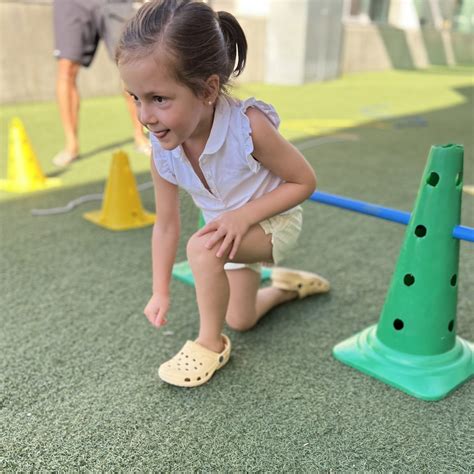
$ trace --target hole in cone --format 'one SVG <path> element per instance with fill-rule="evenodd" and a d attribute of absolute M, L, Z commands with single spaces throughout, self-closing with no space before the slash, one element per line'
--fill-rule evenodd
<path fill-rule="evenodd" d="M 400 330 L 403 329 L 404 325 L 403 321 L 402 320 L 397 318 L 397 319 L 394 320 L 393 325 L 396 330 Z"/>
<path fill-rule="evenodd" d="M 440 179 L 440 178 L 439 174 L 435 172 L 431 172 L 427 180 L 427 184 L 434 187 L 437 185 Z"/>
<path fill-rule="evenodd" d="M 410 286 L 414 284 L 415 280 L 415 277 L 411 274 L 406 274 L 404 277 L 404 283 L 406 286 Z"/>
<path fill-rule="evenodd" d="M 451 276 L 450 283 L 452 287 L 456 286 L 457 280 L 457 275 L 455 274 Z"/>
<path fill-rule="evenodd" d="M 453 331 L 454 325 L 454 320 L 451 320 L 448 325 L 448 329 L 451 333 Z"/>
<path fill-rule="evenodd" d="M 415 229 L 415 234 L 416 236 L 421 238 L 425 236 L 427 232 L 427 231 L 426 227 L 422 225 L 418 225 Z"/>

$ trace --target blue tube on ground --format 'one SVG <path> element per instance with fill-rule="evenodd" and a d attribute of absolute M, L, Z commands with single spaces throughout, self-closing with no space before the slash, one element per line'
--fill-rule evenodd
<path fill-rule="evenodd" d="M 309 199 L 313 201 L 368 215 L 378 218 L 383 219 L 402 224 L 407 225 L 411 217 L 411 213 L 381 206 L 374 204 L 320 191 L 317 191 L 311 195 Z M 453 230 L 453 237 L 462 240 L 474 242 L 474 229 L 464 226 L 456 226 Z"/>

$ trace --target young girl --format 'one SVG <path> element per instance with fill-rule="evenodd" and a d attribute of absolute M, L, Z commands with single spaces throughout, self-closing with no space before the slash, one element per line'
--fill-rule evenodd
<path fill-rule="evenodd" d="M 165 324 L 170 303 L 169 286 L 180 233 L 178 187 L 185 188 L 202 211 L 207 225 L 191 237 L 187 245 L 187 257 L 194 276 L 200 319 L 199 335 L 195 341 L 188 341 L 175 357 L 161 365 L 159 372 L 161 379 L 173 385 L 188 387 L 204 384 L 229 360 L 231 341 L 222 333 L 224 321 L 233 329 L 243 331 L 252 328 L 263 315 L 277 305 L 295 298 L 328 291 L 329 283 L 317 274 L 274 268 L 271 287 L 259 290 L 260 262 L 279 263 L 296 243 L 301 230 L 302 211 L 299 205 L 314 192 L 316 184 L 315 174 L 302 155 L 278 133 L 279 118 L 272 106 L 252 98 L 242 101 L 231 99 L 226 90 L 230 77 L 239 75 L 244 68 L 247 49 L 245 36 L 236 19 L 227 12 L 215 12 L 204 3 L 181 0 L 163 0 L 146 2 L 126 27 L 117 51 L 117 63 L 127 90 L 136 102 L 139 120 L 150 132 L 153 147 L 152 170 L 155 192 L 157 218 L 152 235 L 153 293 L 144 311 L 149 321 L 157 328 Z"/>

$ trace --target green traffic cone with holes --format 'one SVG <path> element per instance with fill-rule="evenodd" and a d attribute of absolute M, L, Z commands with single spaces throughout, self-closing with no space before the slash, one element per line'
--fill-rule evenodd
<path fill-rule="evenodd" d="M 432 146 L 409 224 L 378 324 L 370 327 L 333 347 L 333 354 L 340 361 L 422 400 L 439 400 L 474 375 L 474 345 L 456 336 L 456 311 L 458 286 L 459 240 L 452 237 L 453 228 L 460 223 L 463 163 L 463 147 L 459 145 Z"/>

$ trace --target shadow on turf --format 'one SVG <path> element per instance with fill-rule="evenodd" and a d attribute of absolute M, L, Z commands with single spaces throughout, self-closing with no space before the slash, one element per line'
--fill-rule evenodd
<path fill-rule="evenodd" d="M 421 69 L 420 70 L 412 71 L 420 74 L 433 75 L 433 74 L 438 75 L 457 75 L 457 76 L 461 75 L 472 76 L 474 67 L 469 64 L 459 64 L 461 65 L 451 67 L 448 69 L 439 67 L 439 70 L 437 67 L 431 68 L 425 70 Z"/>
<path fill-rule="evenodd" d="M 116 149 L 134 142 L 134 139 L 132 137 L 116 142 L 104 145 L 94 149 L 88 152 L 81 154 L 76 158 L 75 162 L 81 161 L 92 157 L 98 154 Z M 47 174 L 46 177 L 56 177 L 60 176 L 66 172 L 70 168 L 66 166 L 66 167 L 62 168 L 58 170 Z"/>
<path fill-rule="evenodd" d="M 467 86 L 463 87 L 452 88 L 454 91 L 464 98 L 464 102 L 440 109 L 430 110 L 423 111 L 419 113 L 404 115 L 396 115 L 382 116 L 375 119 L 353 127 L 337 129 L 332 131 L 327 135 L 303 135 L 292 139 L 291 142 L 302 151 L 324 144 L 348 141 L 358 142 L 360 140 L 359 131 L 370 129 L 380 129 L 391 130 L 413 128 L 423 128 L 428 127 L 431 121 L 436 122 L 439 114 L 447 116 L 455 112 L 454 110 L 465 107 L 472 109 L 474 98 L 474 87 Z M 445 74 L 451 74 L 449 71 Z"/>

